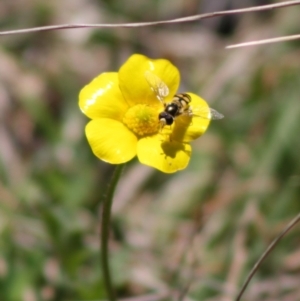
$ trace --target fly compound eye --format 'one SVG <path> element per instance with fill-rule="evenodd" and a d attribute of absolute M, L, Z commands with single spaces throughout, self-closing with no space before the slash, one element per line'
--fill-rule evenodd
<path fill-rule="evenodd" d="M 174 117 L 170 114 L 166 112 L 161 112 L 159 115 L 159 120 L 164 122 L 165 125 L 172 125 L 174 121 Z"/>

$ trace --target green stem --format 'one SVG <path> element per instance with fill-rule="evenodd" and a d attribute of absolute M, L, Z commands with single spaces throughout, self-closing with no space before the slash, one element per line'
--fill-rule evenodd
<path fill-rule="evenodd" d="M 109 265 L 108 247 L 110 224 L 110 220 L 112 203 L 115 190 L 121 175 L 124 168 L 125 164 L 121 164 L 116 166 L 115 170 L 112 177 L 105 196 L 103 204 L 101 220 L 101 252 L 100 250 L 103 276 L 104 280 L 104 285 L 107 292 L 108 298 L 109 301 L 116 301 L 116 298 L 112 283 L 110 270 Z"/>

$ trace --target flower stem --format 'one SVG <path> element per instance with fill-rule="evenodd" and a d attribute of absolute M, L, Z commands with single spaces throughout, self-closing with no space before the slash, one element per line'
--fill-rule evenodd
<path fill-rule="evenodd" d="M 125 164 L 121 164 L 116 166 L 105 196 L 103 204 L 101 220 L 101 245 L 100 252 L 103 276 L 104 280 L 104 285 L 107 292 L 108 298 L 109 301 L 116 301 L 116 296 L 113 287 L 112 283 L 110 270 L 109 266 L 108 249 L 109 234 L 110 226 L 110 220 L 112 203 L 115 190 L 121 175 L 124 168 Z"/>

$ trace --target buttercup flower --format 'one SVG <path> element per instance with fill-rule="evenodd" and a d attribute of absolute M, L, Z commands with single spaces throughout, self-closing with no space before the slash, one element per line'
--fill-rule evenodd
<path fill-rule="evenodd" d="M 114 164 L 119 164 L 127 162 L 137 156 L 140 162 L 158 169 L 166 173 L 172 173 L 185 168 L 188 164 L 191 154 L 190 141 L 200 137 L 208 128 L 213 112 L 202 98 L 192 93 L 187 93 L 187 98 L 191 100 L 185 107 L 185 112 L 180 111 L 175 115 L 175 120 L 170 126 L 161 120 L 160 114 L 166 110 L 167 104 L 171 103 L 180 83 L 180 75 L 178 69 L 167 60 L 163 59 L 153 60 L 143 55 L 133 54 L 123 65 L 118 72 L 109 72 L 100 74 L 81 90 L 79 97 L 79 106 L 82 112 L 91 119 L 85 129 L 87 139 L 95 155 L 102 160 Z"/>

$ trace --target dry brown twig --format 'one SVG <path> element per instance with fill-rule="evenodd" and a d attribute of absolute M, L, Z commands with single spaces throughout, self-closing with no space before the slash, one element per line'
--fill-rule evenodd
<path fill-rule="evenodd" d="M 258 261 L 257 261 L 247 277 L 245 282 L 240 291 L 236 299 L 236 301 L 240 301 L 243 294 L 252 278 L 264 260 L 276 246 L 285 235 L 300 221 L 300 212 L 286 227 L 276 239 L 270 244 L 266 250 L 261 256 Z"/>
<path fill-rule="evenodd" d="M 253 46 L 255 46 L 265 44 L 275 43 L 280 42 L 288 41 L 300 39 L 300 33 L 299 35 L 295 35 L 279 37 L 267 39 L 252 41 L 236 44 L 229 45 L 224 48 L 229 49 L 244 47 Z"/>
<path fill-rule="evenodd" d="M 255 264 L 252 269 L 249 273 L 238 295 L 235 300 L 236 301 L 240 301 L 242 296 L 251 280 L 254 275 L 264 260 L 271 252 L 277 245 L 286 234 L 300 221 L 300 212 L 285 228 L 268 247 Z M 141 297 L 125 299 L 124 300 L 124 301 L 145 300 L 158 301 L 165 297 L 169 295 L 169 293 L 165 293 L 167 294 L 158 295 L 144 296 L 147 298 Z M 185 296 L 183 295 L 185 294 L 181 295 L 179 296 Z"/>
<path fill-rule="evenodd" d="M 13 30 L 4 31 L 0 31 L 0 36 L 16 34 L 28 33 L 46 31 L 67 29 L 92 28 L 131 28 L 151 26 L 164 25 L 169 24 L 191 22 L 203 19 L 233 14 L 238 14 L 269 10 L 286 7 L 292 6 L 300 4 L 300 0 L 294 1 L 287 1 L 274 4 L 260 6 L 256 6 L 242 9 L 229 10 L 203 14 L 199 14 L 191 16 L 173 19 L 169 20 L 149 22 L 131 23 L 125 23 L 115 24 L 111 23 L 95 24 L 69 24 L 53 25 Z"/>

